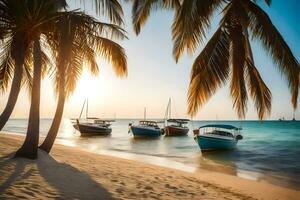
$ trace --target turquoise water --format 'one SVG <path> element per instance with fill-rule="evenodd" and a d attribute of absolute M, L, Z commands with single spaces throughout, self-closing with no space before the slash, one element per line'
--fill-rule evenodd
<path fill-rule="evenodd" d="M 128 132 L 128 123 L 133 122 L 137 123 L 139 120 L 117 120 L 112 126 L 113 131 L 111 136 L 107 137 L 80 138 L 79 133 L 73 129 L 69 120 L 65 119 L 62 123 L 58 137 L 58 143 L 73 146 L 77 146 L 87 150 L 102 153 L 138 160 L 189 171 L 200 173 L 203 168 L 231 174 L 260 181 L 261 180 L 288 187 L 300 189 L 300 122 L 282 121 L 266 121 L 262 122 L 256 121 L 198 121 L 190 122 L 190 131 L 188 137 L 162 137 L 158 139 L 136 140 Z M 242 133 L 244 139 L 239 141 L 237 149 L 231 151 L 202 153 L 193 138 L 191 130 L 202 125 L 212 123 L 224 123 L 229 124 L 243 128 Z M 10 120 L 3 131 L 15 132 L 23 134 L 26 132 L 27 120 L 19 119 L 14 120 Z M 41 135 L 45 136 L 52 120 L 44 119 L 41 122 Z"/>

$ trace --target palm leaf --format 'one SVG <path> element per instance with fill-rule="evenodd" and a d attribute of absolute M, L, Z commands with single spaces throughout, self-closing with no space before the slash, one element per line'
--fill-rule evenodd
<path fill-rule="evenodd" d="M 80 51 L 79 49 L 73 48 L 72 51 L 72 59 L 69 63 L 67 73 L 65 91 L 66 97 L 70 96 L 74 91 L 76 87 L 78 80 L 79 80 L 83 70 L 83 55 Z"/>
<path fill-rule="evenodd" d="M 248 89 L 249 87 L 251 97 L 253 98 L 258 115 L 258 117 L 261 121 L 263 119 L 267 116 L 265 115 L 270 115 L 271 109 L 271 104 L 272 96 L 270 91 L 262 79 L 258 71 L 250 59 L 247 59 L 246 63 L 247 69 Z"/>
<path fill-rule="evenodd" d="M 13 73 L 14 65 L 13 59 L 11 57 L 9 53 L 7 54 L 5 54 L 1 53 L 0 59 L 2 62 L 0 66 L 0 92 L 3 93 L 8 89 L 9 82 L 11 81 Z"/>
<path fill-rule="evenodd" d="M 123 25 L 124 24 L 123 17 L 123 10 L 121 5 L 118 0 L 94 0 L 96 11 L 97 14 L 102 14 L 108 16 L 111 22 L 119 25 Z"/>
<path fill-rule="evenodd" d="M 193 65 L 191 75 L 191 80 L 188 93 L 188 114 L 193 116 L 197 113 L 198 109 L 202 107 L 210 98 L 216 91 L 219 88 L 224 84 L 225 84 L 229 74 L 229 67 L 228 63 L 229 55 L 229 37 L 227 33 L 220 27 L 214 34 L 200 54 L 196 59 Z"/>
<path fill-rule="evenodd" d="M 127 58 L 124 50 L 120 45 L 113 41 L 106 38 L 100 37 L 94 37 L 94 40 L 93 45 L 94 45 L 97 52 L 98 53 L 104 58 L 110 62 L 111 62 L 116 75 L 121 77 L 123 76 L 127 76 Z"/>
<path fill-rule="evenodd" d="M 244 73 L 245 75 L 246 47 L 246 43 L 245 38 L 243 34 L 242 27 L 240 24 L 233 24 L 230 28 L 230 37 L 231 41 L 230 48 L 230 61 L 232 69 L 232 74 L 230 86 L 230 92 L 233 99 L 233 106 L 237 112 L 239 118 L 244 118 L 247 108 L 247 92 L 244 79 L 245 78 Z"/>
<path fill-rule="evenodd" d="M 177 13 L 174 21 L 172 27 L 173 43 L 174 41 L 173 51 L 173 55 L 177 63 L 180 56 L 181 56 L 185 48 L 191 54 L 195 50 L 199 43 L 203 42 L 206 36 L 206 32 L 210 26 L 210 21 L 212 16 L 214 12 L 221 4 L 223 0 L 209 0 L 211 1 L 203 0 L 185 0 Z"/>
<path fill-rule="evenodd" d="M 133 0 L 132 13 L 132 21 L 134 30 L 137 35 L 140 33 L 141 28 L 146 22 L 152 10 L 163 9 L 173 9 L 177 10 L 180 6 L 180 1 L 178 0 Z"/>
<path fill-rule="evenodd" d="M 248 13 L 250 18 L 250 22 L 249 26 L 253 37 L 259 39 L 262 43 L 264 47 L 271 56 L 274 61 L 277 65 L 282 73 L 286 77 L 292 96 L 292 101 L 291 99 L 292 104 L 295 109 L 297 108 L 297 102 L 299 86 L 299 76 L 300 70 L 299 63 L 295 57 L 287 44 L 281 35 L 272 23 L 270 19 L 266 13 L 254 3 L 248 2 L 247 6 L 249 11 Z"/>

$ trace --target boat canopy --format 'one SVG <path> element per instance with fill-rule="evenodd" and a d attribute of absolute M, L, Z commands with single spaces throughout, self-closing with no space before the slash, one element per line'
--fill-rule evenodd
<path fill-rule="evenodd" d="M 231 130 L 241 130 L 241 128 L 237 128 L 237 127 L 231 125 L 221 124 L 209 124 L 211 125 L 206 125 L 199 127 L 199 129 L 204 128 L 221 128 Z"/>
<path fill-rule="evenodd" d="M 139 122 L 142 123 L 147 124 L 152 123 L 156 123 L 154 124 L 159 123 L 164 123 L 164 121 L 160 121 L 148 120 L 143 120 Z"/>
<path fill-rule="evenodd" d="M 190 120 L 188 119 L 169 119 L 166 121 L 171 122 L 183 124 L 187 124 Z"/>

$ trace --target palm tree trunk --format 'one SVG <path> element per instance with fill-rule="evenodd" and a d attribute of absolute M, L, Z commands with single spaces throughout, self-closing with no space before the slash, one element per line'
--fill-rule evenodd
<path fill-rule="evenodd" d="M 0 116 L 0 131 L 2 130 L 9 118 L 14 108 L 17 101 L 21 86 L 21 84 L 23 73 L 23 66 L 25 58 L 26 48 L 27 50 L 27 44 L 25 40 L 26 40 L 24 34 L 20 33 L 16 34 L 13 38 L 12 45 L 12 50 L 11 55 L 15 62 L 14 76 L 13 79 L 10 92 L 6 106 Z"/>
<path fill-rule="evenodd" d="M 44 141 L 40 147 L 38 147 L 48 153 L 50 152 L 55 140 L 59 129 L 63 114 L 65 101 L 65 92 L 64 87 L 65 89 L 64 80 L 64 75 L 60 77 L 62 78 L 59 88 L 59 94 L 57 106 L 56 110 L 55 115 L 48 133 Z"/>
<path fill-rule="evenodd" d="M 25 140 L 21 148 L 16 152 L 15 157 L 23 157 L 33 159 L 37 158 L 37 153 L 39 138 L 39 131 L 40 109 L 40 93 L 42 64 L 41 51 L 41 47 L 39 39 L 39 37 L 37 37 L 34 41 L 34 48 L 33 52 L 34 60 L 34 67 L 33 82 L 31 98 L 31 102 L 29 118 L 27 132 Z"/>
<path fill-rule="evenodd" d="M 16 64 L 14 72 L 14 75 L 11 87 L 10 93 L 8 98 L 7 103 L 3 111 L 0 116 L 0 131 L 2 130 L 8 120 L 11 115 L 17 101 L 21 86 L 22 77 L 23 71 L 23 66 L 24 58 L 23 56 Z"/>

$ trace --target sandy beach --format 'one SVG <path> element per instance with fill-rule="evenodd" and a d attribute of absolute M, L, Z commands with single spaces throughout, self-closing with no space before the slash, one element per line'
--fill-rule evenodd
<path fill-rule="evenodd" d="M 105 156 L 84 151 L 77 148 L 60 145 L 56 144 L 50 155 L 40 152 L 38 160 L 19 159 L 12 159 L 13 153 L 21 144 L 23 137 L 19 136 L 1 133 L 0 138 L 0 199 L 32 199 L 33 197 L 39 199 L 47 198 L 76 199 L 297 199 L 300 195 L 300 191 L 285 188 L 262 182 L 258 182 L 220 173 L 205 170 L 201 173 L 190 173 L 143 163 L 109 156 Z"/>

